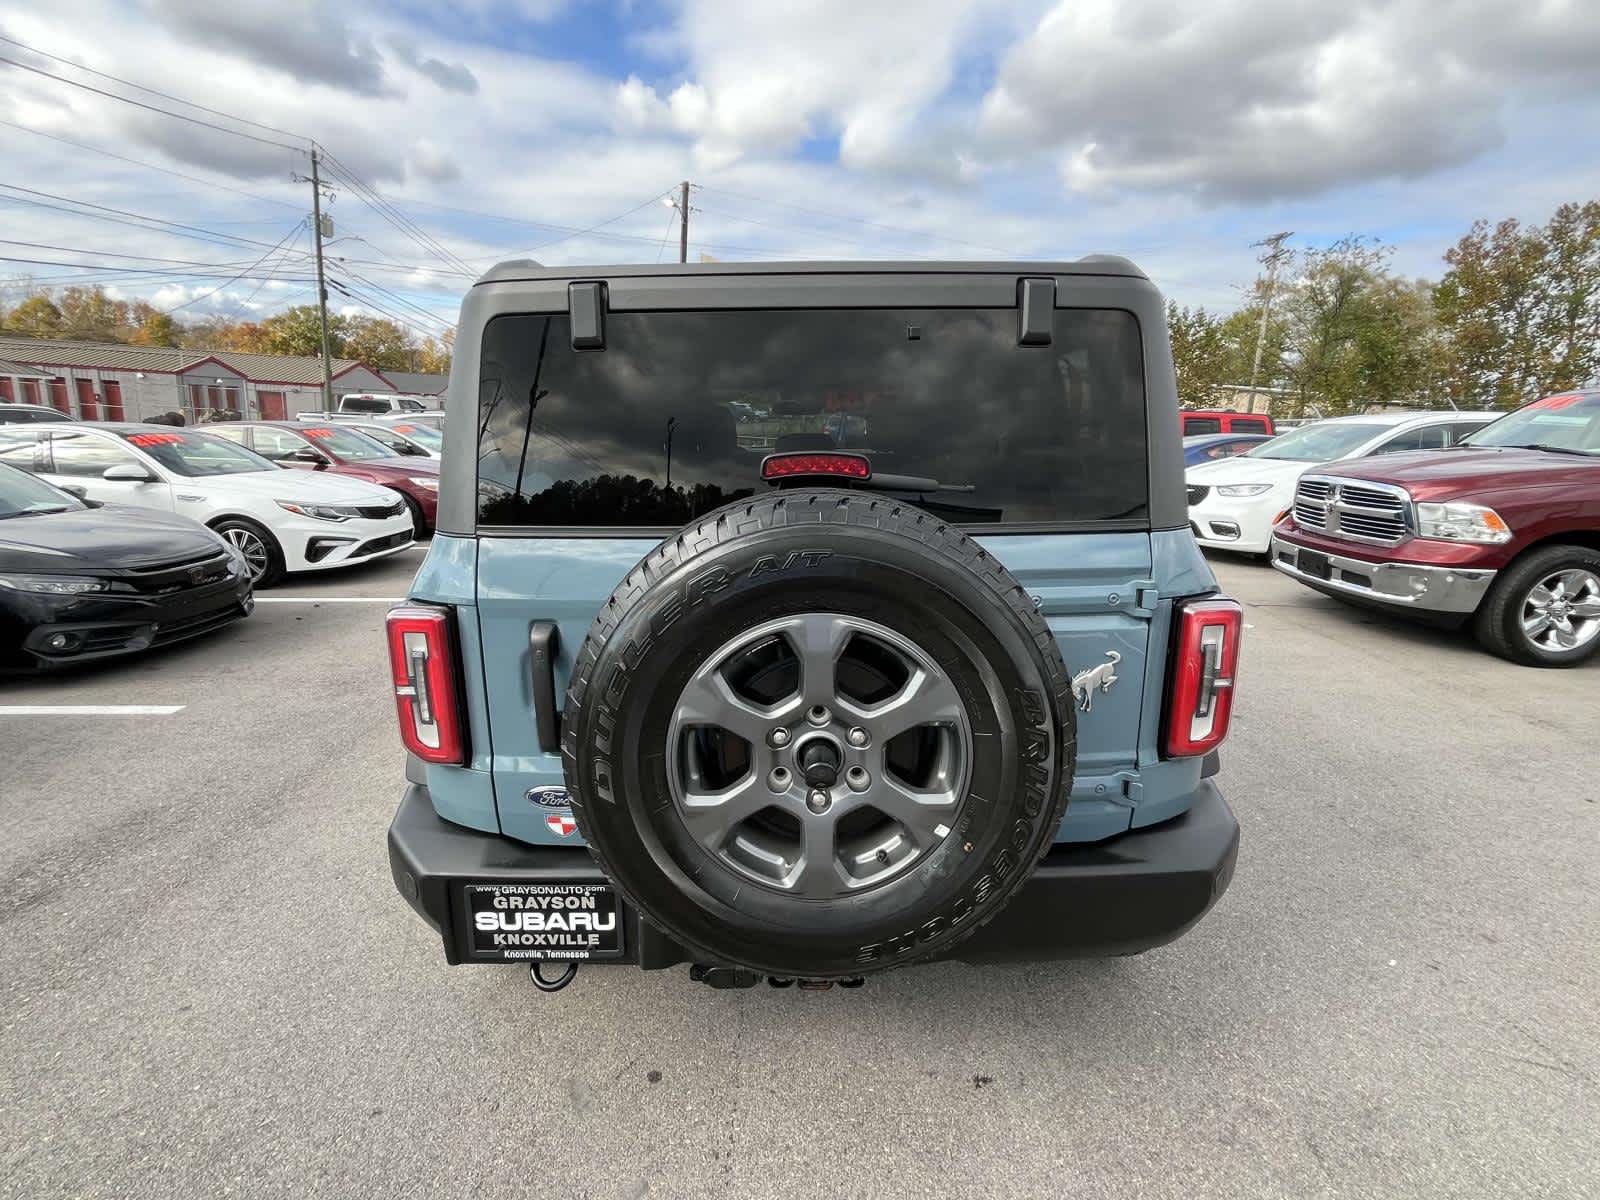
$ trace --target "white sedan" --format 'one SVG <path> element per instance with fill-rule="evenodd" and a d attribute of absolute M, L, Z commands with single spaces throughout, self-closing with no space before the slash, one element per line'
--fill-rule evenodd
<path fill-rule="evenodd" d="M 1200 546 L 1262 555 L 1269 551 L 1272 527 L 1290 510 L 1299 475 L 1316 464 L 1377 454 L 1443 449 L 1457 444 L 1461 438 L 1504 414 L 1497 412 L 1433 412 L 1422 413 L 1374 414 L 1329 419 L 1295 428 L 1238 456 L 1194 465 L 1186 471 L 1190 525 Z"/>
<path fill-rule="evenodd" d="M 413 522 L 403 500 L 389 489 L 353 478 L 284 470 L 252 451 L 197 429 L 127 423 L 49 424 L 0 428 L 0 459 L 95 501 L 169 511 L 198 520 L 217 531 L 244 556 L 257 586 L 270 586 L 287 571 L 325 570 L 394 554 L 413 544 Z"/>

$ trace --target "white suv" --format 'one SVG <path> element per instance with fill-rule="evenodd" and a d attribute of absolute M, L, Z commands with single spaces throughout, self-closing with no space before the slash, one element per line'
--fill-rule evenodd
<path fill-rule="evenodd" d="M 0 461 L 20 468 L 94 501 L 175 512 L 207 524 L 242 552 L 257 587 L 271 586 L 287 571 L 322 571 L 395 553 L 413 544 L 413 522 L 402 498 L 385 488 L 352 478 L 284 470 L 250 450 L 200 430 L 128 423 L 60 424 L 0 427 Z"/>

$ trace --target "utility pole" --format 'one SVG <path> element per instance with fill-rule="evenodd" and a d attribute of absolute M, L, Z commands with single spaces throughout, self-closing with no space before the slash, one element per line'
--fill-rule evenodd
<path fill-rule="evenodd" d="M 680 263 L 687 263 L 688 236 L 690 201 L 690 185 L 689 181 L 682 181 L 681 186 L 679 208 L 681 217 L 680 232 Z"/>
<path fill-rule="evenodd" d="M 1258 247 L 1271 247 L 1271 251 L 1260 259 L 1267 264 L 1268 272 L 1257 339 L 1249 385 L 1248 402 L 1253 412 L 1255 394 L 1263 353 L 1271 306 L 1274 294 L 1279 263 L 1286 252 L 1282 249 L 1282 243 L 1292 235 L 1292 231 L 1283 231 L 1270 236 L 1252 245 Z"/>
<path fill-rule="evenodd" d="M 327 304 L 328 295 L 324 272 L 323 241 L 323 221 L 320 202 L 319 149 L 314 142 L 310 151 L 311 183 L 313 190 L 313 231 L 317 284 L 322 372 L 322 391 L 323 411 L 331 413 L 333 409 Z"/>

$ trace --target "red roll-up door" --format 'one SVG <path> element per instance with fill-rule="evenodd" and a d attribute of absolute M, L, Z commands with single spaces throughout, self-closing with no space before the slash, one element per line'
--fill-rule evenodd
<path fill-rule="evenodd" d="M 22 381 L 23 398 L 26 403 L 36 404 L 41 403 L 37 381 L 29 379 Z"/>
<path fill-rule="evenodd" d="M 50 381 L 49 386 L 50 402 L 52 406 L 62 413 L 71 416 L 71 405 L 65 380 L 57 378 Z"/>
<path fill-rule="evenodd" d="M 287 420 L 287 413 L 285 393 L 281 391 L 257 391 L 257 397 L 261 419 L 270 420 Z"/>
<path fill-rule="evenodd" d="M 112 421 L 121 421 L 125 419 L 125 413 L 120 381 L 105 381 L 103 385 L 103 395 L 106 412 L 106 419 Z"/>
<path fill-rule="evenodd" d="M 0 402 L 10 403 L 14 401 L 12 382 L 9 377 L 0 377 Z"/>
<path fill-rule="evenodd" d="M 100 416 L 98 403 L 93 380 L 79 378 L 74 380 L 77 397 L 80 420 L 91 421 L 98 420 Z"/>

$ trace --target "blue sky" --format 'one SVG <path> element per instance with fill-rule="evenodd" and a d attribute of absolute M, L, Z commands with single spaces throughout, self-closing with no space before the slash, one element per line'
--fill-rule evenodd
<path fill-rule="evenodd" d="M 1390 243 L 1401 271 L 1437 275 L 1442 252 L 1477 218 L 1543 220 L 1559 202 L 1600 197 L 1600 7 L 1580 0 L 1396 0 L 1164 3 L 1153 0 L 923 0 L 914 7 L 859 0 L 454 0 L 390 4 L 263 0 L 23 0 L 0 17 L 5 63 L 0 103 L 5 280 L 95 280 L 187 315 L 252 316 L 308 297 L 306 138 L 329 149 L 338 305 L 395 316 L 428 333 L 447 328 L 470 276 L 500 258 L 525 253 L 552 263 L 651 262 L 676 255 L 675 184 L 692 180 L 691 258 L 1068 258 L 1095 251 L 1129 254 L 1178 302 L 1230 308 L 1256 272 L 1252 242 L 1283 228 L 1303 247 L 1358 233 Z M 85 84 L 225 127 L 224 132 L 93 93 Z"/>

